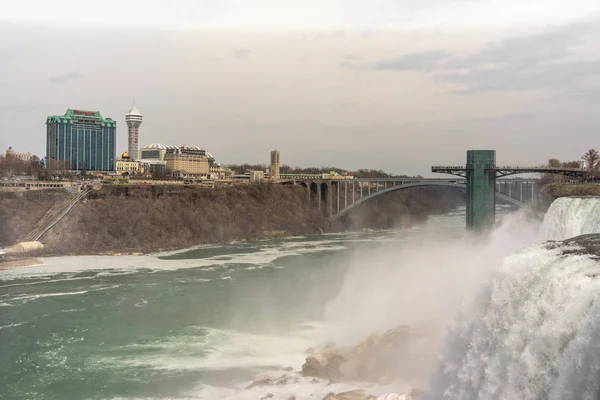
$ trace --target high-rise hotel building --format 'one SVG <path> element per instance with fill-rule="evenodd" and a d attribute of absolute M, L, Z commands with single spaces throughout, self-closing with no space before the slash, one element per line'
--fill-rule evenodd
<path fill-rule="evenodd" d="M 116 134 L 116 121 L 109 118 L 103 118 L 99 112 L 68 109 L 65 115 L 47 117 L 47 158 L 62 161 L 73 170 L 102 171 L 110 172 L 115 170 Z"/>

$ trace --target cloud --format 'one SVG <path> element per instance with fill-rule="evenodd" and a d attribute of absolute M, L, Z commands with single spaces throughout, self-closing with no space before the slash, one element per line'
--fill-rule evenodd
<path fill-rule="evenodd" d="M 579 61 L 531 65 L 525 68 L 511 66 L 486 69 L 474 69 L 467 72 L 455 72 L 442 74 L 437 77 L 439 81 L 467 86 L 465 88 L 454 92 L 461 94 L 468 94 L 493 91 L 509 91 L 532 90 L 544 88 L 565 89 L 580 82 L 585 78 L 600 74 L 600 59 L 589 61 Z"/>
<path fill-rule="evenodd" d="M 536 117 L 536 113 L 526 112 L 520 112 L 516 113 L 512 113 L 503 115 L 496 116 L 492 116 L 480 117 L 463 119 L 453 122 L 463 124 L 478 124 L 482 123 L 487 124 L 493 122 L 508 122 L 530 120 Z"/>
<path fill-rule="evenodd" d="M 245 58 L 251 55 L 251 50 L 250 50 L 246 48 L 243 48 L 236 50 L 234 53 L 237 58 Z"/>
<path fill-rule="evenodd" d="M 441 49 L 432 51 L 410 53 L 394 58 L 383 59 L 372 65 L 372 69 L 377 70 L 414 71 L 434 74 L 436 81 L 464 86 L 451 93 L 466 94 L 495 91 L 515 91 L 548 88 L 565 91 L 600 73 L 600 59 L 583 59 L 581 47 L 591 44 L 597 46 L 600 42 L 600 19 L 583 21 L 553 28 L 535 34 L 505 39 L 497 42 L 490 43 L 480 50 L 465 54 L 459 54 Z M 349 69 L 358 69 L 356 63 L 345 59 L 340 66 Z M 590 97 L 595 98 L 594 94 L 586 94 Z"/>
<path fill-rule="evenodd" d="M 485 48 L 477 52 L 450 60 L 446 66 L 451 69 L 503 66 L 509 65 L 523 67 L 551 62 L 564 59 L 574 54 L 573 48 L 600 33 L 598 26 L 599 20 L 592 22 L 584 21 L 552 29 L 533 35 L 509 38 L 502 41 L 488 44 Z"/>
<path fill-rule="evenodd" d="M 396 58 L 380 60 L 372 67 L 377 70 L 412 70 L 425 72 L 434 70 L 440 67 L 442 63 L 448 59 L 453 53 L 445 51 L 430 51 L 426 52 L 411 53 Z"/>
<path fill-rule="evenodd" d="M 74 72 L 73 73 L 69 73 L 64 75 L 52 77 L 48 78 L 51 83 L 63 83 L 71 80 L 75 80 L 81 78 L 82 76 L 81 74 Z"/>

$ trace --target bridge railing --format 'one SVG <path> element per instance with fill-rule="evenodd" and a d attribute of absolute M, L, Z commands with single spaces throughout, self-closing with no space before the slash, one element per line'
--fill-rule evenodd
<path fill-rule="evenodd" d="M 581 172 L 585 172 L 585 170 L 578 168 L 557 168 L 546 166 L 495 166 L 491 165 L 486 167 L 486 169 L 509 170 L 518 170 L 547 171 L 551 170 L 552 171 L 558 171 Z"/>
<path fill-rule="evenodd" d="M 542 171 L 546 171 L 550 170 L 555 171 L 582 172 L 585 172 L 585 170 L 578 168 L 557 168 L 546 166 L 500 166 L 489 164 L 484 166 L 485 169 L 508 170 L 523 170 Z M 431 169 L 434 170 L 466 170 L 471 169 L 464 166 L 458 166 L 432 166 Z"/>
<path fill-rule="evenodd" d="M 464 170 L 468 169 L 464 166 L 459 166 L 453 165 L 455 166 L 431 166 L 432 170 L 435 169 L 441 169 L 446 170 L 451 169 L 460 170 Z"/>

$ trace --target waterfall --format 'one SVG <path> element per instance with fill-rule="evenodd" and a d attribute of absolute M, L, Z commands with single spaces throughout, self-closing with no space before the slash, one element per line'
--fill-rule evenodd
<path fill-rule="evenodd" d="M 526 248 L 506 258 L 485 287 L 454 321 L 450 328 L 446 344 L 437 368 L 431 378 L 428 397 L 433 400 L 446 399 L 475 400 L 600 399 L 600 290 L 600 265 L 595 254 L 584 254 L 597 251 L 583 245 L 587 237 L 571 239 L 567 245 L 558 241 L 558 246 L 542 243 Z M 541 239 L 559 240 L 584 234 L 600 232 L 600 198 L 560 198 L 553 203 L 546 216 L 540 230 Z M 572 251 L 579 243 L 583 251 Z"/>
<path fill-rule="evenodd" d="M 600 197 L 565 197 L 557 199 L 553 202 L 545 216 L 540 232 L 540 239 L 545 240 L 561 240 L 577 236 L 583 234 L 596 233 L 600 233 Z"/>

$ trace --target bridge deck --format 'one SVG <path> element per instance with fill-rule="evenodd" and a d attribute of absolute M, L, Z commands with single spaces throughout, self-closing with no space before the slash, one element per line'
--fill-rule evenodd
<path fill-rule="evenodd" d="M 490 165 L 485 167 L 485 171 L 495 171 L 497 177 L 526 173 L 537 173 L 560 174 L 568 176 L 583 176 L 586 170 L 574 168 L 553 168 L 544 166 L 540 167 L 522 166 L 498 166 Z M 465 166 L 432 166 L 431 171 L 435 173 L 445 173 L 464 177 L 468 171 L 472 171 L 472 169 Z"/>

